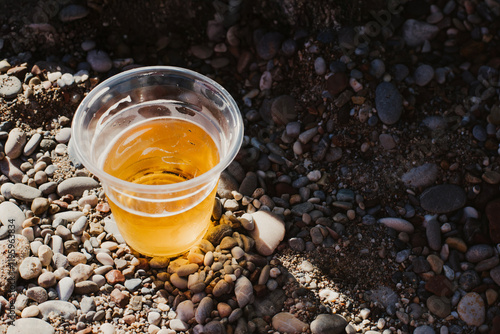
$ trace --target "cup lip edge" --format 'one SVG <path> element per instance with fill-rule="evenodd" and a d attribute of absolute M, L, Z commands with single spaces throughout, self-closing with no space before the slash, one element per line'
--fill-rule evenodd
<path fill-rule="evenodd" d="M 98 177 L 102 186 L 128 187 L 131 191 L 142 192 L 155 193 L 183 191 L 189 189 L 202 186 L 211 182 L 216 176 L 218 181 L 220 174 L 234 159 L 242 145 L 244 133 L 243 118 L 236 102 L 229 92 L 221 85 L 214 80 L 202 74 L 192 70 L 180 67 L 172 66 L 154 65 L 156 66 L 143 66 L 121 72 L 108 78 L 100 83 L 89 92 L 79 104 L 73 116 L 71 128 L 71 138 L 73 142 L 73 150 L 78 160 L 93 174 Z M 235 120 L 235 127 L 240 129 L 236 133 L 235 138 L 232 138 L 228 154 L 209 170 L 202 174 L 191 179 L 177 183 L 158 185 L 150 185 L 134 183 L 120 179 L 98 168 L 92 164 L 82 152 L 79 146 L 74 143 L 75 138 L 80 138 L 76 135 L 77 121 L 77 116 L 83 113 L 86 105 L 98 94 L 102 92 L 102 88 L 106 88 L 113 82 L 128 76 L 138 75 L 142 75 L 156 71 L 180 74 L 186 73 L 193 77 L 193 79 L 206 82 L 220 92 L 236 112 L 232 113 Z"/>

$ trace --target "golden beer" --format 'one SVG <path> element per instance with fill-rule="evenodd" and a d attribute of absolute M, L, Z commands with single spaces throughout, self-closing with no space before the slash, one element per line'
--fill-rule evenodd
<path fill-rule="evenodd" d="M 185 119 L 168 117 L 156 117 L 134 124 L 122 132 L 115 140 L 107 151 L 102 167 L 105 172 L 124 181 L 145 185 L 163 185 L 183 182 L 194 178 L 210 170 L 219 163 L 219 150 L 211 136 L 200 126 Z M 194 191 L 190 189 L 169 199 L 169 195 L 161 192 L 154 193 L 145 199 L 139 194 L 135 194 L 133 190 L 121 191 L 105 190 L 109 203 L 121 234 L 132 248 L 145 255 L 170 256 L 181 254 L 200 241 L 209 226 L 215 195 L 217 180 L 207 185 L 201 185 Z"/>

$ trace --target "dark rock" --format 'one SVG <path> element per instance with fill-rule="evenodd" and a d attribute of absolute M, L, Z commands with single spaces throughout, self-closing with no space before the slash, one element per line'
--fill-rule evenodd
<path fill-rule="evenodd" d="M 465 205 L 466 199 L 465 191 L 460 186 L 449 184 L 442 184 L 427 189 L 420 195 L 420 204 L 424 210 L 435 213 L 448 213 L 460 209 Z"/>
<path fill-rule="evenodd" d="M 375 94 L 375 102 L 378 116 L 383 123 L 389 125 L 396 123 L 400 119 L 403 109 L 403 99 L 397 88 L 391 83 L 387 82 L 382 82 L 377 86 Z"/>

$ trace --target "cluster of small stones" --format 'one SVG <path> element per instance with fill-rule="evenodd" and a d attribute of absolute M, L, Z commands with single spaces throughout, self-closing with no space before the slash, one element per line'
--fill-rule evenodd
<path fill-rule="evenodd" d="M 500 111 L 498 100 L 498 56 L 484 66 L 475 60 L 496 39 L 494 27 L 500 14 L 500 5 L 495 1 L 474 2 L 449 0 L 442 8 L 415 0 L 407 3 L 402 14 L 390 12 L 377 38 L 347 27 L 338 31 L 338 43 L 346 53 L 327 66 L 327 54 L 319 55 L 321 43 L 328 44 L 333 32 L 321 33 L 313 42 L 303 30 L 288 38 L 277 32 L 254 31 L 252 48 L 241 47 L 243 39 L 236 23 L 226 29 L 222 22 L 239 10 L 236 0 L 207 25 L 208 44 L 191 45 L 187 53 L 209 72 L 228 68 L 236 54 L 236 72 L 248 77 L 241 92 L 246 126 L 251 130 L 264 124 L 265 135 L 247 135 L 237 158 L 221 176 L 214 212 L 215 224 L 201 244 L 184 257 L 174 260 L 142 257 L 122 243 L 97 182 L 81 169 L 64 180 L 53 181 L 59 168 L 51 162 L 66 154 L 70 128 L 61 127 L 54 138 L 42 131 L 27 134 L 4 123 L 0 136 L 3 146 L 1 193 L 5 202 L 0 204 L 1 236 L 6 247 L 8 219 L 15 219 L 21 257 L 15 306 L 20 325 L 46 328 L 41 323 L 48 320 L 53 326 L 78 331 L 173 333 L 191 330 L 196 333 L 247 332 L 265 331 L 328 333 L 382 332 L 461 333 L 466 327 L 483 333 L 499 331 L 500 311 L 498 306 L 500 221 L 498 154 Z M 359 144 L 361 153 L 397 152 L 402 141 L 396 129 L 412 111 L 418 92 L 436 85 L 451 84 L 460 77 L 467 86 L 465 98 L 446 114 L 423 117 L 422 126 L 435 134 L 458 131 L 474 139 L 477 148 L 487 152 L 478 165 L 466 168 L 465 180 L 440 182 L 440 176 L 463 168 L 459 162 L 430 162 L 408 168 L 397 180 L 406 187 L 408 201 L 401 200 L 394 208 L 371 202 L 342 184 L 333 189 L 334 176 L 322 164 L 334 164 L 350 153 L 345 142 L 351 138 L 335 135 L 336 123 L 326 108 L 341 109 L 351 105 L 349 116 L 374 129 L 372 136 Z M 401 266 L 391 275 L 395 288 L 383 287 L 362 293 L 366 302 L 349 314 L 331 314 L 340 297 L 334 290 L 319 289 L 308 273 L 315 273 L 311 263 L 303 261 L 298 268 L 287 268 L 274 257 L 275 249 L 306 253 L 325 248 L 344 249 L 347 226 L 357 223 L 377 231 L 385 227 L 392 247 L 383 248 L 377 255 Z M 27 64 L 0 63 L 0 96 L 8 100 L 22 95 L 28 99 L 39 91 L 87 83 L 89 74 L 133 68 L 133 59 L 112 59 L 107 52 L 96 49 L 96 43 L 89 39 L 80 46 L 87 56 L 75 69 L 40 62 L 28 71 Z M 288 94 L 270 98 L 272 90 L 282 82 L 285 64 L 295 55 L 312 59 L 314 70 L 322 85 L 321 100 L 326 102 L 308 110 L 308 115 L 299 114 L 297 100 Z M 309 323 L 300 320 L 300 293 L 288 298 L 283 289 L 293 278 L 288 272 L 301 273 L 300 283 L 316 294 L 327 307 Z M 395 50 L 410 52 L 411 64 L 385 62 L 379 39 Z M 61 22 L 84 19 L 89 10 L 81 5 L 60 13 Z M 376 307 L 384 308 L 384 316 L 372 320 L 371 314 Z M 438 57 L 448 63 L 434 68 L 432 62 Z M 455 65 L 454 53 L 460 54 L 461 63 Z M 168 47 L 168 40 L 162 40 L 158 48 Z M 289 303 L 291 312 L 279 312 Z M 8 309 L 8 300 L 2 299 L 2 307 Z M 349 173 L 347 165 L 341 172 Z"/>

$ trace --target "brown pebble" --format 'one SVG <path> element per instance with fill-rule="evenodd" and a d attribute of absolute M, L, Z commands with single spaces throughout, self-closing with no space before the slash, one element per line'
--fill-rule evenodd
<path fill-rule="evenodd" d="M 453 286 L 452 282 L 447 279 L 444 275 L 436 275 L 436 276 L 429 278 L 429 279 L 425 285 L 425 289 L 430 292 L 438 296 L 442 296 L 451 297 L 453 294 Z"/>
<path fill-rule="evenodd" d="M 124 283 L 126 279 L 125 280 L 125 276 L 120 272 L 122 271 L 115 269 L 114 270 L 110 270 L 105 276 L 109 284 L 113 285 L 117 283 Z"/>
<path fill-rule="evenodd" d="M 467 246 L 465 242 L 461 239 L 457 237 L 448 237 L 445 242 L 449 245 L 450 248 L 455 249 L 463 253 L 466 253 L 467 249 Z"/>
<path fill-rule="evenodd" d="M 130 297 L 125 294 L 118 289 L 115 288 L 111 293 L 110 295 L 111 301 L 112 301 L 118 306 L 122 308 L 123 308 L 128 304 Z"/>
<path fill-rule="evenodd" d="M 102 213 L 106 213 L 110 212 L 110 207 L 108 203 L 103 202 L 98 204 L 97 203 L 96 210 Z"/>

